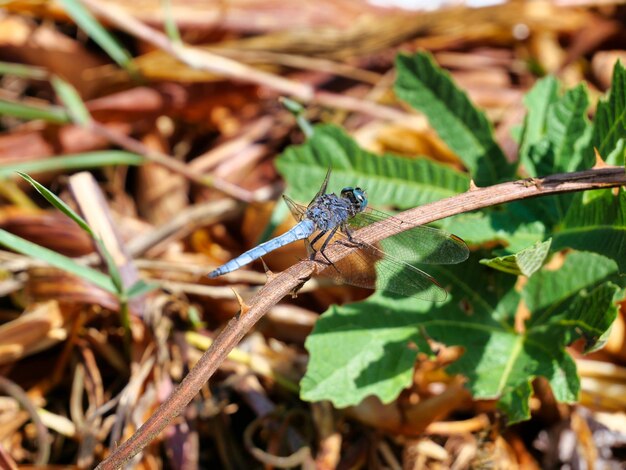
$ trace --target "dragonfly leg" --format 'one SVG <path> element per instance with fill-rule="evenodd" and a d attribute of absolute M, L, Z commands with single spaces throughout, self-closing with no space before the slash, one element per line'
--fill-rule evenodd
<path fill-rule="evenodd" d="M 346 226 L 344 226 L 342 230 L 346 235 L 349 241 L 354 243 L 354 239 L 352 237 L 352 230 L 350 229 Z"/>
<path fill-rule="evenodd" d="M 339 227 L 337 227 L 332 230 L 322 245 L 322 246 L 318 251 L 313 245 L 318 242 L 322 237 L 328 233 L 328 231 L 322 231 L 318 234 L 317 234 L 313 240 L 309 241 L 308 245 L 312 252 L 309 259 L 313 260 L 317 253 L 320 252 L 321 254 L 326 260 L 328 264 L 332 266 L 338 271 L 336 267 L 325 254 L 324 250 L 330 240 L 334 235 Z"/>
<path fill-rule="evenodd" d="M 328 236 L 324 241 L 319 251 L 329 264 L 330 265 L 331 265 L 336 269 L 337 269 L 335 266 L 325 254 L 324 251 L 326 247 L 332 238 L 333 238 L 339 227 L 337 226 L 332 230 Z"/>
<path fill-rule="evenodd" d="M 314 257 L 318 250 L 317 251 L 314 247 L 314 244 L 322 237 L 328 232 L 326 231 L 321 231 L 321 232 L 317 234 L 313 240 L 309 242 L 309 246 L 310 246 L 313 252 L 311 255 L 311 260 Z"/>
<path fill-rule="evenodd" d="M 354 245 L 355 246 L 362 246 L 362 243 L 361 243 L 357 240 L 353 238 L 352 234 L 352 230 L 346 226 L 342 228 L 342 231 L 346 234 L 348 241 Z"/>

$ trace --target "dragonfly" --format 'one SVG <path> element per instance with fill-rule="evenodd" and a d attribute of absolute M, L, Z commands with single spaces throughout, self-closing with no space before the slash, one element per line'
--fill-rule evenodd
<path fill-rule="evenodd" d="M 455 264 L 465 261 L 469 255 L 469 249 L 461 238 L 437 228 L 421 225 L 406 229 L 411 225 L 400 219 L 369 207 L 366 192 L 358 187 L 344 187 L 338 195 L 326 192 L 331 173 L 330 167 L 316 196 L 306 207 L 285 196 L 283 198 L 297 222 L 295 226 L 285 233 L 253 248 L 213 270 L 208 276 L 214 278 L 238 269 L 283 246 L 304 239 L 311 260 L 319 253 L 325 266 L 318 273 L 346 284 L 437 302 L 444 301 L 448 292 L 431 276 L 414 265 L 415 263 L 434 264 Z M 375 244 L 360 240 L 355 232 L 359 229 L 384 220 L 384 227 L 395 234 Z M 342 243 L 355 248 L 350 254 L 334 262 L 325 256 L 325 251 L 331 242 Z"/>

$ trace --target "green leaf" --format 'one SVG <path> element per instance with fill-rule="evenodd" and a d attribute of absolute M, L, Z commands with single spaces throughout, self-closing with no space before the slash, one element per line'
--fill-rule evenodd
<path fill-rule="evenodd" d="M 46 262 L 46 263 L 80 277 L 105 290 L 117 296 L 117 290 L 109 277 L 100 272 L 79 264 L 69 258 L 16 236 L 0 228 L 0 245 L 17 252 Z"/>
<path fill-rule="evenodd" d="M 324 125 L 315 127 L 313 136 L 302 145 L 289 147 L 276 161 L 276 166 L 287 182 L 289 196 L 301 202 L 308 202 L 318 190 L 330 165 L 333 169 L 328 189 L 335 192 L 346 186 L 359 186 L 365 189 L 372 204 L 391 205 L 401 209 L 412 207 L 454 195 L 464 191 L 469 187 L 469 180 L 467 176 L 449 167 L 425 158 L 410 159 L 389 154 L 379 156 L 361 149 L 356 142 L 335 126 Z"/>
<path fill-rule="evenodd" d="M 107 267 L 107 271 L 116 290 L 116 293 L 121 296 L 124 292 L 124 285 L 121 273 L 112 255 L 100 237 L 93 234 L 91 234 L 98 247 L 98 250 L 101 254 L 105 262 Z"/>
<path fill-rule="evenodd" d="M 522 275 L 529 277 L 540 269 L 543 265 L 549 253 L 551 243 L 551 239 L 544 242 L 538 242 L 531 246 L 512 255 L 480 260 L 480 263 L 509 274 Z"/>
<path fill-rule="evenodd" d="M 56 124 L 64 124 L 71 123 L 71 120 L 67 112 L 64 108 L 57 106 L 45 106 L 47 107 L 29 105 L 0 99 L 0 115 L 10 116 L 21 119 L 28 120 L 34 120 L 41 119 Z"/>
<path fill-rule="evenodd" d="M 168 37 L 173 43 L 178 44 L 182 44 L 182 40 L 180 34 L 180 32 L 176 23 L 172 10 L 171 0 L 161 0 L 161 3 L 164 10 L 164 18 L 165 30 Z"/>
<path fill-rule="evenodd" d="M 64 80 L 57 76 L 53 76 L 51 82 L 52 85 L 59 99 L 65 106 L 74 123 L 81 125 L 87 125 L 91 120 L 91 116 L 80 96 L 74 87 Z"/>
<path fill-rule="evenodd" d="M 397 77 L 395 92 L 399 98 L 426 115 L 431 125 L 446 143 L 463 161 L 477 184 L 483 186 L 497 183 L 511 178 L 516 168 L 507 161 L 504 154 L 494 139 L 491 125 L 483 113 L 474 107 L 465 93 L 454 84 L 449 74 L 438 67 L 429 54 L 419 53 L 412 56 L 400 55 L 396 58 Z"/>
<path fill-rule="evenodd" d="M 503 395 L 498 402 L 498 408 L 506 414 L 508 424 L 514 424 L 526 420 L 530 417 L 530 408 L 529 401 L 532 395 L 532 390 L 531 381 L 529 380 L 508 392 Z"/>
<path fill-rule="evenodd" d="M 585 137 L 589 124 L 586 117 L 587 110 L 589 103 L 587 90 L 585 84 L 581 84 L 566 92 L 560 100 L 550 106 L 547 121 L 546 137 L 552 145 L 552 165 L 545 169 L 552 173 L 570 171 L 582 169 L 581 164 L 584 158 L 579 147 L 579 140 Z M 545 163 L 541 166 L 546 167 Z"/>
<path fill-rule="evenodd" d="M 542 241 L 546 237 L 547 231 L 543 222 L 522 203 L 512 203 L 504 206 L 478 212 L 466 213 L 451 217 L 438 222 L 444 229 L 451 232 L 465 240 L 471 246 L 486 245 L 492 246 L 495 242 L 502 246 L 505 254 L 513 254 L 526 248 L 531 244 Z"/>
<path fill-rule="evenodd" d="M 529 329 L 539 331 L 555 327 L 565 344 L 569 344 L 582 334 L 587 343 L 586 350 L 595 350 L 602 342 L 617 314 L 616 295 L 616 286 L 611 281 L 618 280 L 618 267 L 614 260 L 589 252 L 573 252 L 568 255 L 564 264 L 560 269 L 552 271 L 544 270 L 531 278 L 523 288 L 522 295 L 527 306 L 533 314 L 528 324 Z"/>
<path fill-rule="evenodd" d="M 616 196 L 610 189 L 583 193 L 577 193 L 574 197 L 567 214 L 561 225 L 553 235 L 553 248 L 557 250 L 565 248 L 572 248 L 582 251 L 592 251 L 616 260 L 622 273 L 626 271 L 626 218 L 626 194 L 623 188 L 620 188 Z"/>
<path fill-rule="evenodd" d="M 626 165 L 626 138 L 622 138 L 617 141 L 616 146 L 612 152 L 605 158 L 605 162 L 610 165 Z"/>
<path fill-rule="evenodd" d="M 304 400 L 329 400 L 339 407 L 354 405 L 369 395 L 377 395 L 385 404 L 396 398 L 402 389 L 411 384 L 414 362 L 419 350 L 428 352 L 423 331 L 431 338 L 431 327 L 458 328 L 463 330 L 459 337 L 474 344 L 485 342 L 485 334 L 491 331 L 498 332 L 513 328 L 508 325 L 514 317 L 495 319 L 493 315 L 499 303 L 510 293 L 515 297 L 514 278 L 481 266 L 470 258 L 468 262 L 455 266 L 430 266 L 428 270 L 440 283 L 451 291 L 446 302 L 434 304 L 413 299 L 391 298 L 376 293 L 366 301 L 332 308 L 321 316 L 305 344 L 310 356 L 307 372 L 301 383 L 301 394 Z M 459 305 L 465 305 L 468 313 L 459 311 Z"/>
<path fill-rule="evenodd" d="M 31 177 L 24 173 L 18 172 L 16 173 L 34 187 L 36 191 L 40 193 L 46 200 L 56 208 L 76 222 L 86 233 L 93 237 L 96 237 L 85 220 L 80 216 L 76 212 L 57 196 Z"/>
<path fill-rule="evenodd" d="M 585 163 L 584 153 L 588 147 L 591 129 L 587 119 L 588 96 L 586 88 L 582 85 L 567 91 L 559 98 L 557 91 L 558 84 L 554 78 L 540 80 L 530 93 L 526 103 L 529 109 L 525 124 L 525 139 L 520 151 L 520 157 L 528 173 L 532 176 L 544 176 L 550 174 L 578 170 Z M 542 221 L 549 227 L 561 222 L 574 196 L 567 194 L 555 196 L 529 201 L 522 203 L 526 208 L 534 213 L 534 218 Z"/>
<path fill-rule="evenodd" d="M 554 315 L 557 310 L 562 309 L 564 300 L 573 296 L 589 287 L 593 288 L 606 280 L 610 280 L 617 275 L 618 269 L 615 261 L 603 256 L 594 253 L 584 252 L 574 252 L 568 255 L 563 266 L 556 270 L 543 270 L 528 280 L 522 291 L 522 295 L 527 307 L 533 314 L 529 323 L 532 325 L 543 322 Z"/>
<path fill-rule="evenodd" d="M 76 23 L 82 29 L 119 65 L 133 74 L 137 73 L 133 62 L 132 57 L 120 44 L 113 35 L 108 32 L 84 6 L 79 0 L 59 0 L 68 14 Z"/>
<path fill-rule="evenodd" d="M 592 139 L 592 148 L 596 148 L 602 157 L 605 158 L 616 148 L 619 139 L 623 139 L 626 135 L 626 70 L 619 60 L 615 65 L 613 72 L 612 83 L 607 101 L 599 101 L 594 121 L 594 125 Z M 589 166 L 593 165 L 594 159 L 593 153 L 591 150 L 589 158 Z M 621 160 L 614 162 L 616 164 L 624 164 L 624 156 L 622 152 Z"/>
<path fill-rule="evenodd" d="M 580 387 L 574 362 L 564 347 L 581 334 L 591 337 L 606 329 L 615 316 L 615 307 L 612 300 L 617 288 L 606 280 L 615 274 L 615 266 L 582 280 L 575 291 L 561 291 L 560 302 L 546 318 L 539 309 L 539 320 L 530 323 L 524 332 L 517 331 L 514 325 L 519 296 L 513 288 L 516 278 L 481 266 L 475 257 L 463 265 L 433 267 L 430 271 L 443 285 L 451 289 L 448 301 L 434 305 L 409 299 L 390 299 L 378 294 L 363 302 L 332 308 L 321 316 L 305 345 L 310 354 L 308 370 L 300 385 L 302 398 L 310 401 L 329 400 L 339 407 L 354 405 L 369 395 L 376 395 L 385 403 L 395 399 L 403 389 L 411 384 L 413 367 L 418 351 L 424 349 L 424 336 L 449 345 L 461 345 L 465 351 L 464 356 L 447 368 L 450 373 L 466 375 L 467 387 L 476 399 L 502 398 L 501 406 L 514 422 L 528 418 L 529 383 L 537 376 L 547 377 L 558 400 L 570 402 L 576 399 Z M 568 273 L 571 265 L 579 269 L 580 258 L 566 259 Z M 516 403 L 516 399 L 525 399 L 526 403 Z M 538 273 L 529 279 L 537 279 Z"/>
<path fill-rule="evenodd" d="M 8 164 L 0 164 L 0 179 L 5 179 L 12 176 L 17 172 L 33 174 L 51 171 L 75 169 L 96 168 L 105 166 L 120 165 L 130 165 L 137 166 L 142 164 L 146 161 L 142 156 L 124 151 L 112 150 L 108 151 L 100 151 L 60 156 L 56 156 L 53 158 L 47 158 L 42 160 L 26 161 Z"/>
<path fill-rule="evenodd" d="M 422 320 L 420 315 L 403 312 L 370 303 L 362 303 L 332 306 L 316 323 L 313 333 L 308 336 L 305 345 L 310 355 L 306 373 L 301 382 L 301 398 L 308 401 L 331 400 L 336 407 L 356 405 L 369 395 L 376 395 L 385 403 L 392 401 L 402 389 L 407 387 L 411 381 L 416 352 L 411 346 L 417 334 L 416 329 L 409 326 Z"/>
<path fill-rule="evenodd" d="M 542 142 L 545 134 L 549 106 L 558 100 L 558 82 L 556 78 L 551 75 L 542 79 L 538 80 L 531 90 L 526 94 L 523 100 L 527 110 L 524 122 L 522 142 L 520 146 L 519 155 L 520 160 L 530 175 L 535 176 L 539 176 L 539 172 L 535 169 L 535 159 L 529 158 L 531 154 L 531 149 Z"/>

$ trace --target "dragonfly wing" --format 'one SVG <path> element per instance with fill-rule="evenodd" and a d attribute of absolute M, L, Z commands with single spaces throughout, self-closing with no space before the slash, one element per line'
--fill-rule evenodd
<path fill-rule="evenodd" d="M 466 260 L 469 255 L 469 249 L 462 239 L 454 235 L 439 229 L 427 226 L 417 226 L 396 234 L 385 239 L 380 242 L 380 248 L 386 253 L 398 259 L 411 263 L 438 264 L 455 264 Z M 360 213 L 348 221 L 350 228 L 358 229 L 379 221 L 384 220 L 385 226 L 394 231 L 406 227 L 408 223 L 396 217 L 368 208 L 368 210 Z"/>
<path fill-rule="evenodd" d="M 349 241 L 346 237 L 339 242 L 349 245 L 357 245 L 359 249 L 335 263 L 325 268 L 320 274 L 350 285 L 389 292 L 430 301 L 442 301 L 446 299 L 447 293 L 437 282 L 433 277 L 413 266 L 387 254 L 370 244 Z"/>
<path fill-rule="evenodd" d="M 283 194 L 283 199 L 287 205 L 291 213 L 295 219 L 299 222 L 303 219 L 306 211 L 306 207 L 298 203 L 297 203 L 287 196 Z"/>
<path fill-rule="evenodd" d="M 318 198 L 323 195 L 326 194 L 327 188 L 331 174 L 331 172 L 332 168 L 329 166 L 327 173 L 323 182 L 318 192 L 308 205 L 310 205 L 317 201 Z"/>

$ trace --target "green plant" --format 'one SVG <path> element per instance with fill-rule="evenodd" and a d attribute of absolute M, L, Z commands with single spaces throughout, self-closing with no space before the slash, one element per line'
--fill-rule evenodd
<path fill-rule="evenodd" d="M 466 353 L 447 370 L 467 376 L 467 387 L 476 399 L 496 399 L 511 423 L 528 419 L 532 379 L 541 376 L 547 378 L 558 401 L 575 402 L 581 387 L 574 363 L 565 346 L 582 337 L 588 351 L 600 347 L 617 313 L 616 301 L 625 297 L 623 272 L 626 265 L 626 195 L 621 187 L 616 193 L 609 189 L 528 199 L 451 217 L 440 224 L 466 240 L 475 254 L 465 264 L 428 269 L 451 293 L 446 303 L 436 304 L 375 294 L 364 302 L 332 307 L 322 315 L 306 344 L 310 357 L 309 367 L 300 387 L 303 400 L 329 400 L 340 407 L 355 405 L 368 395 L 376 395 L 384 402 L 391 402 L 410 383 L 418 350 L 431 353 L 426 337 L 448 345 L 462 345 Z M 588 97 L 584 84 L 561 93 L 558 82 L 552 76 L 539 81 L 526 97 L 527 116 L 521 134 L 519 165 L 509 163 L 493 137 L 490 123 L 426 53 L 397 57 L 396 95 L 424 114 L 448 146 L 458 154 L 478 186 L 494 185 L 523 172 L 530 178 L 591 168 L 595 160 L 594 147 L 609 163 L 623 165 L 626 134 L 626 70 L 619 62 L 615 68 L 612 88 L 608 100 L 599 103 L 593 123 L 587 119 Z M 359 148 L 340 128 L 319 125 L 305 144 L 288 149 L 276 162 L 288 185 L 288 193 L 297 199 L 308 200 L 330 164 L 334 171 L 329 188 L 358 185 L 367 189 L 372 205 L 390 205 L 401 209 L 431 202 L 469 189 L 469 176 L 425 158 L 407 159 L 392 155 L 376 156 Z M 522 301 L 532 314 L 523 331 L 515 330 L 515 314 Z M 565 253 L 564 265 L 554 271 L 543 266 L 552 254 Z M 529 278 L 521 291 L 514 288 L 519 275 Z M 531 178 L 519 184 L 534 184 Z"/>

